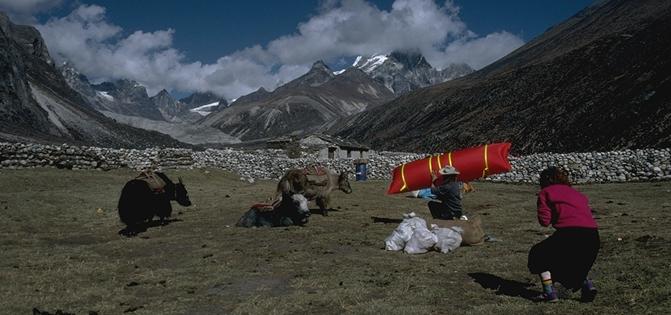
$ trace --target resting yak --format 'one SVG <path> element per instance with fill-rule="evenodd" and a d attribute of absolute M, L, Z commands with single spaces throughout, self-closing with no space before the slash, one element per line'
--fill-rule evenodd
<path fill-rule="evenodd" d="M 144 231 L 155 216 L 159 217 L 160 223 L 165 224 L 172 213 L 172 207 L 170 201 L 175 200 L 181 205 L 186 207 L 191 205 L 188 193 L 180 177 L 179 182 L 175 185 L 164 173 L 158 172 L 145 171 L 133 180 L 128 181 L 122 189 L 118 204 L 118 211 L 120 219 L 127 227 L 119 233 L 131 236 Z"/>
<path fill-rule="evenodd" d="M 242 216 L 236 224 L 236 226 L 245 227 L 263 226 L 272 227 L 279 226 L 302 225 L 306 224 L 310 215 L 310 211 L 307 204 L 307 200 L 302 194 L 294 194 L 292 195 L 285 195 L 281 197 L 273 204 L 256 204 Z"/>
<path fill-rule="evenodd" d="M 297 193 L 302 194 L 309 200 L 315 200 L 323 216 L 328 216 L 328 205 L 330 202 L 330 195 L 333 190 L 340 190 L 349 195 L 352 191 L 348 178 L 348 172 L 342 172 L 338 175 L 335 171 L 319 166 L 312 166 L 305 169 L 289 169 L 280 180 L 277 187 L 277 196 Z"/>

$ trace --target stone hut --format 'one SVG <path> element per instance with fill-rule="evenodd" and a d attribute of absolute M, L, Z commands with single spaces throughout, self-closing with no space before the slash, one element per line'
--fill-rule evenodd
<path fill-rule="evenodd" d="M 370 148 L 364 145 L 352 141 L 348 141 L 332 136 L 320 134 L 311 134 L 297 141 L 301 146 L 317 150 L 319 159 L 350 159 L 365 159 L 369 157 L 370 152 Z"/>
<path fill-rule="evenodd" d="M 269 149 L 285 149 L 295 140 L 290 137 L 282 136 L 279 137 L 271 139 L 266 142 L 266 147 Z"/>

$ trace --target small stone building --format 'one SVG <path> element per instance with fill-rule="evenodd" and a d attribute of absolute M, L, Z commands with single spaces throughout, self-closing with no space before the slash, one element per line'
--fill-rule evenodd
<path fill-rule="evenodd" d="M 337 159 L 341 158 L 362 159 L 368 159 L 370 148 L 364 145 L 352 141 L 348 141 L 332 136 L 320 134 L 312 134 L 298 140 L 300 146 L 318 150 L 318 157 L 321 159 Z"/>

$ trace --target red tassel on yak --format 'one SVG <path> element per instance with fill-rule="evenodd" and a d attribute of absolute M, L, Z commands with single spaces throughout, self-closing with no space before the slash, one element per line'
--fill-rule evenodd
<path fill-rule="evenodd" d="M 461 174 L 456 178 L 461 181 L 466 182 L 485 177 L 491 175 L 510 171 L 511 166 L 508 160 L 508 153 L 512 143 L 496 143 L 477 147 L 468 148 L 456 151 L 433 155 L 423 159 L 405 163 L 395 168 L 392 173 L 392 181 L 387 191 L 388 194 L 393 194 L 426 188 L 431 186 L 431 173 L 437 173 L 439 169 L 445 166 L 450 165 L 456 168 Z"/>

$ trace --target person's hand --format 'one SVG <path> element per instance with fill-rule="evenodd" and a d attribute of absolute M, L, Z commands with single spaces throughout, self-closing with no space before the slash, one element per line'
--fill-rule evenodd
<path fill-rule="evenodd" d="M 434 172 L 431 172 L 431 182 L 434 183 L 438 177 L 437 176 Z"/>

